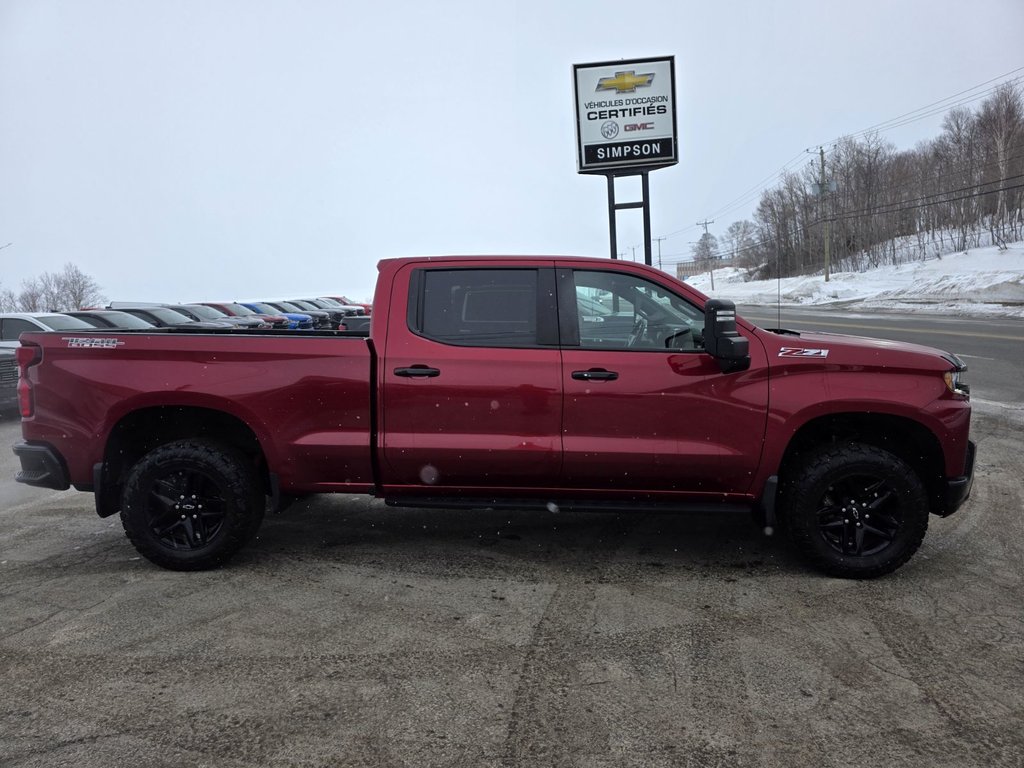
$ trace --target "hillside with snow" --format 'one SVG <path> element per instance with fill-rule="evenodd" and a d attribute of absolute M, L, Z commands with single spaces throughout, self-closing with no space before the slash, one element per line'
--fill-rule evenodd
<path fill-rule="evenodd" d="M 994 315 L 1024 318 L 1024 242 L 1010 244 L 1004 251 L 992 246 L 894 266 L 887 266 L 864 272 L 834 272 L 826 283 L 823 275 L 800 276 L 775 280 L 745 282 L 745 270 L 730 267 L 714 270 L 714 291 L 709 273 L 688 277 L 687 282 L 710 296 L 734 300 L 737 304 L 774 305 L 779 299 L 784 306 L 838 305 L 868 309 L 937 312 L 965 315 Z"/>

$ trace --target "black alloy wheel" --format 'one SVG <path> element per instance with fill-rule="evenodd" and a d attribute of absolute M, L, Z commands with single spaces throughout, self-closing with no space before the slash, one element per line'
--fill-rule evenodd
<path fill-rule="evenodd" d="M 870 475 L 853 475 L 843 479 L 827 489 L 819 504 L 818 517 L 819 530 L 822 537 L 833 549 L 842 554 L 862 557 L 876 554 L 892 544 L 902 525 L 903 514 L 897 493 L 888 483 L 886 479 Z"/>
<path fill-rule="evenodd" d="M 873 578 L 893 571 L 909 560 L 919 547 L 927 530 L 930 511 L 925 487 L 915 470 L 898 456 L 878 446 L 858 443 L 841 443 L 818 448 L 802 456 L 784 473 L 780 493 L 780 511 L 790 536 L 800 553 L 819 569 L 831 575 L 847 578 Z"/>
<path fill-rule="evenodd" d="M 199 439 L 175 441 L 158 447 L 146 454 L 130 469 L 123 489 L 121 519 L 127 536 L 139 552 L 154 563 L 173 570 L 199 570 L 223 565 L 255 534 L 261 524 L 265 505 L 265 497 L 250 460 L 227 446 Z"/>
<path fill-rule="evenodd" d="M 226 490 L 220 480 L 200 471 L 180 469 L 154 479 L 149 492 L 150 498 L 148 509 L 150 530 L 159 541 L 170 549 L 181 550 L 196 550 L 210 545 L 223 529 L 226 512 Z"/>

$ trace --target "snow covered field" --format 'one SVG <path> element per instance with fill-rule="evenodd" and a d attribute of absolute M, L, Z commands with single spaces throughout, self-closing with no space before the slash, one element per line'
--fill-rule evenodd
<path fill-rule="evenodd" d="M 721 268 L 714 272 L 715 290 L 711 291 L 711 281 L 707 273 L 691 277 L 686 281 L 708 295 L 733 300 L 739 304 L 775 305 L 781 292 L 782 305 L 801 306 L 833 304 L 868 309 L 909 310 L 964 315 L 994 315 L 1024 318 L 1024 242 L 1018 242 L 1001 251 L 995 246 L 944 255 L 940 258 L 880 268 L 862 273 L 834 273 L 827 284 L 822 275 L 793 277 L 776 280 L 744 282 L 744 271 L 736 268 Z"/>

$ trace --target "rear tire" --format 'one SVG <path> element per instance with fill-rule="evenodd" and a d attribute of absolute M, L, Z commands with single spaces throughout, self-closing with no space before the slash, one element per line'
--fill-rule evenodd
<path fill-rule="evenodd" d="M 182 440 L 163 445 L 147 453 L 129 470 L 122 496 L 121 519 L 126 535 L 138 551 L 153 563 L 169 569 L 185 571 L 209 569 L 226 563 L 256 532 L 261 524 L 265 506 L 265 498 L 252 467 L 242 455 L 223 445 L 203 440 Z"/>
<path fill-rule="evenodd" d="M 806 456 L 783 481 L 781 507 L 790 537 L 801 554 L 817 568 L 833 576 L 858 579 L 872 578 L 892 572 L 909 560 L 919 547 L 927 530 L 929 511 L 926 489 L 914 470 L 899 457 L 879 447 L 856 443 L 824 447 Z"/>

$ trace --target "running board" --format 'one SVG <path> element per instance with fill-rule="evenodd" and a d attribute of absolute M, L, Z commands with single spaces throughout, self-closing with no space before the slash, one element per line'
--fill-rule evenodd
<path fill-rule="evenodd" d="M 601 501 L 546 499 L 490 498 L 482 497 L 406 496 L 384 498 L 386 506 L 413 508 L 442 509 L 582 512 L 667 513 L 749 513 L 752 505 L 732 502 L 660 502 L 644 501 L 640 502 L 608 500 Z"/>

